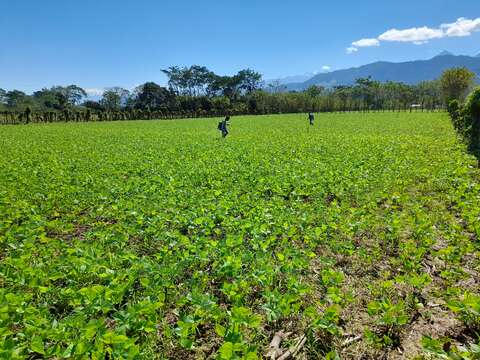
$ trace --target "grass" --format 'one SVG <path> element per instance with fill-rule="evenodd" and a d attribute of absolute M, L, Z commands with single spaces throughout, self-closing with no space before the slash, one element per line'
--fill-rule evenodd
<path fill-rule="evenodd" d="M 7 358 L 262 358 L 277 331 L 292 332 L 280 345 L 284 351 L 305 334 L 307 340 L 296 356 L 303 358 L 392 358 L 474 356 L 479 339 L 480 172 L 457 140 L 446 114 L 387 113 L 383 114 L 334 114 L 317 116 L 316 125 L 310 129 L 305 115 L 290 115 L 232 118 L 231 135 L 222 141 L 216 127 L 218 120 L 144 121 L 105 123 L 2 126 L 0 138 L 0 357 Z"/>

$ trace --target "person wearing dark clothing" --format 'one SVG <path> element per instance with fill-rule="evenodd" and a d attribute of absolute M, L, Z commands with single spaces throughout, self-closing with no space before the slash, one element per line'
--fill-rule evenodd
<path fill-rule="evenodd" d="M 224 120 L 220 122 L 219 122 L 218 126 L 218 130 L 220 130 L 222 134 L 222 137 L 225 138 L 229 133 L 228 129 L 229 123 L 227 122 L 231 119 L 230 118 L 229 116 L 226 116 Z"/>
<path fill-rule="evenodd" d="M 314 116 L 313 112 L 310 112 L 308 116 L 309 122 L 311 127 L 312 126 L 314 125 Z"/>

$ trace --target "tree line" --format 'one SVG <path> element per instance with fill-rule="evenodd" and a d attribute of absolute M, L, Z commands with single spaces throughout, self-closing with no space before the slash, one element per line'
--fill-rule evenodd
<path fill-rule="evenodd" d="M 120 87 L 106 88 L 99 101 L 88 100 L 86 91 L 78 86 L 74 85 L 45 88 L 28 95 L 18 90 L 6 91 L 0 88 L 0 123 L 7 124 L 38 122 L 135 120 L 140 119 L 162 119 L 249 114 L 266 114 L 312 112 L 378 111 L 398 111 L 407 110 L 425 111 L 443 109 L 449 102 L 453 95 L 470 87 L 475 75 L 465 68 L 447 70 L 440 79 L 412 85 L 399 82 L 379 82 L 370 77 L 357 79 L 353 85 L 326 87 L 314 85 L 301 92 L 288 92 L 278 86 L 265 86 L 260 73 L 250 69 L 242 70 L 232 76 L 220 76 L 203 66 L 194 65 L 189 67 L 171 67 L 162 71 L 168 78 L 168 86 L 162 86 L 150 81 L 137 87 L 131 91 Z"/>

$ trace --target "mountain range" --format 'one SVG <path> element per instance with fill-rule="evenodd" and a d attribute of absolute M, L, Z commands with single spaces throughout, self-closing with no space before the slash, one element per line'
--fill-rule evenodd
<path fill-rule="evenodd" d="M 445 51 L 429 60 L 420 60 L 397 63 L 382 61 L 376 62 L 358 67 L 317 74 L 305 81 L 286 83 L 285 86 L 288 91 L 302 91 L 312 85 L 316 85 L 330 87 L 340 85 L 350 85 L 354 83 L 356 79 L 370 76 L 375 80 L 383 82 L 388 81 L 392 81 L 403 82 L 409 84 L 416 84 L 422 81 L 438 79 L 444 70 L 454 67 L 465 67 L 469 69 L 477 75 L 477 82 L 480 78 L 480 53 L 476 56 L 455 55 Z"/>

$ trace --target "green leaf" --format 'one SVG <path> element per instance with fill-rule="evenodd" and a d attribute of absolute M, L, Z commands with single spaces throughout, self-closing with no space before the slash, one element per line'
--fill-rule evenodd
<path fill-rule="evenodd" d="M 220 337 L 224 337 L 226 332 L 225 326 L 224 328 L 222 325 L 218 324 L 215 325 L 215 330 L 218 336 L 219 335 Z"/>
<path fill-rule="evenodd" d="M 221 359 L 225 360 L 232 359 L 234 354 L 234 347 L 233 343 L 229 342 L 227 342 L 223 344 L 219 350 L 219 352 Z"/>
<path fill-rule="evenodd" d="M 30 347 L 32 351 L 43 355 L 45 354 L 44 345 L 42 338 L 39 336 L 33 336 L 31 340 L 31 342 Z"/>
<path fill-rule="evenodd" d="M 327 356 L 326 354 L 325 360 L 341 360 L 341 359 L 337 352 L 336 351 L 332 351 L 328 353 L 327 352 Z"/>

